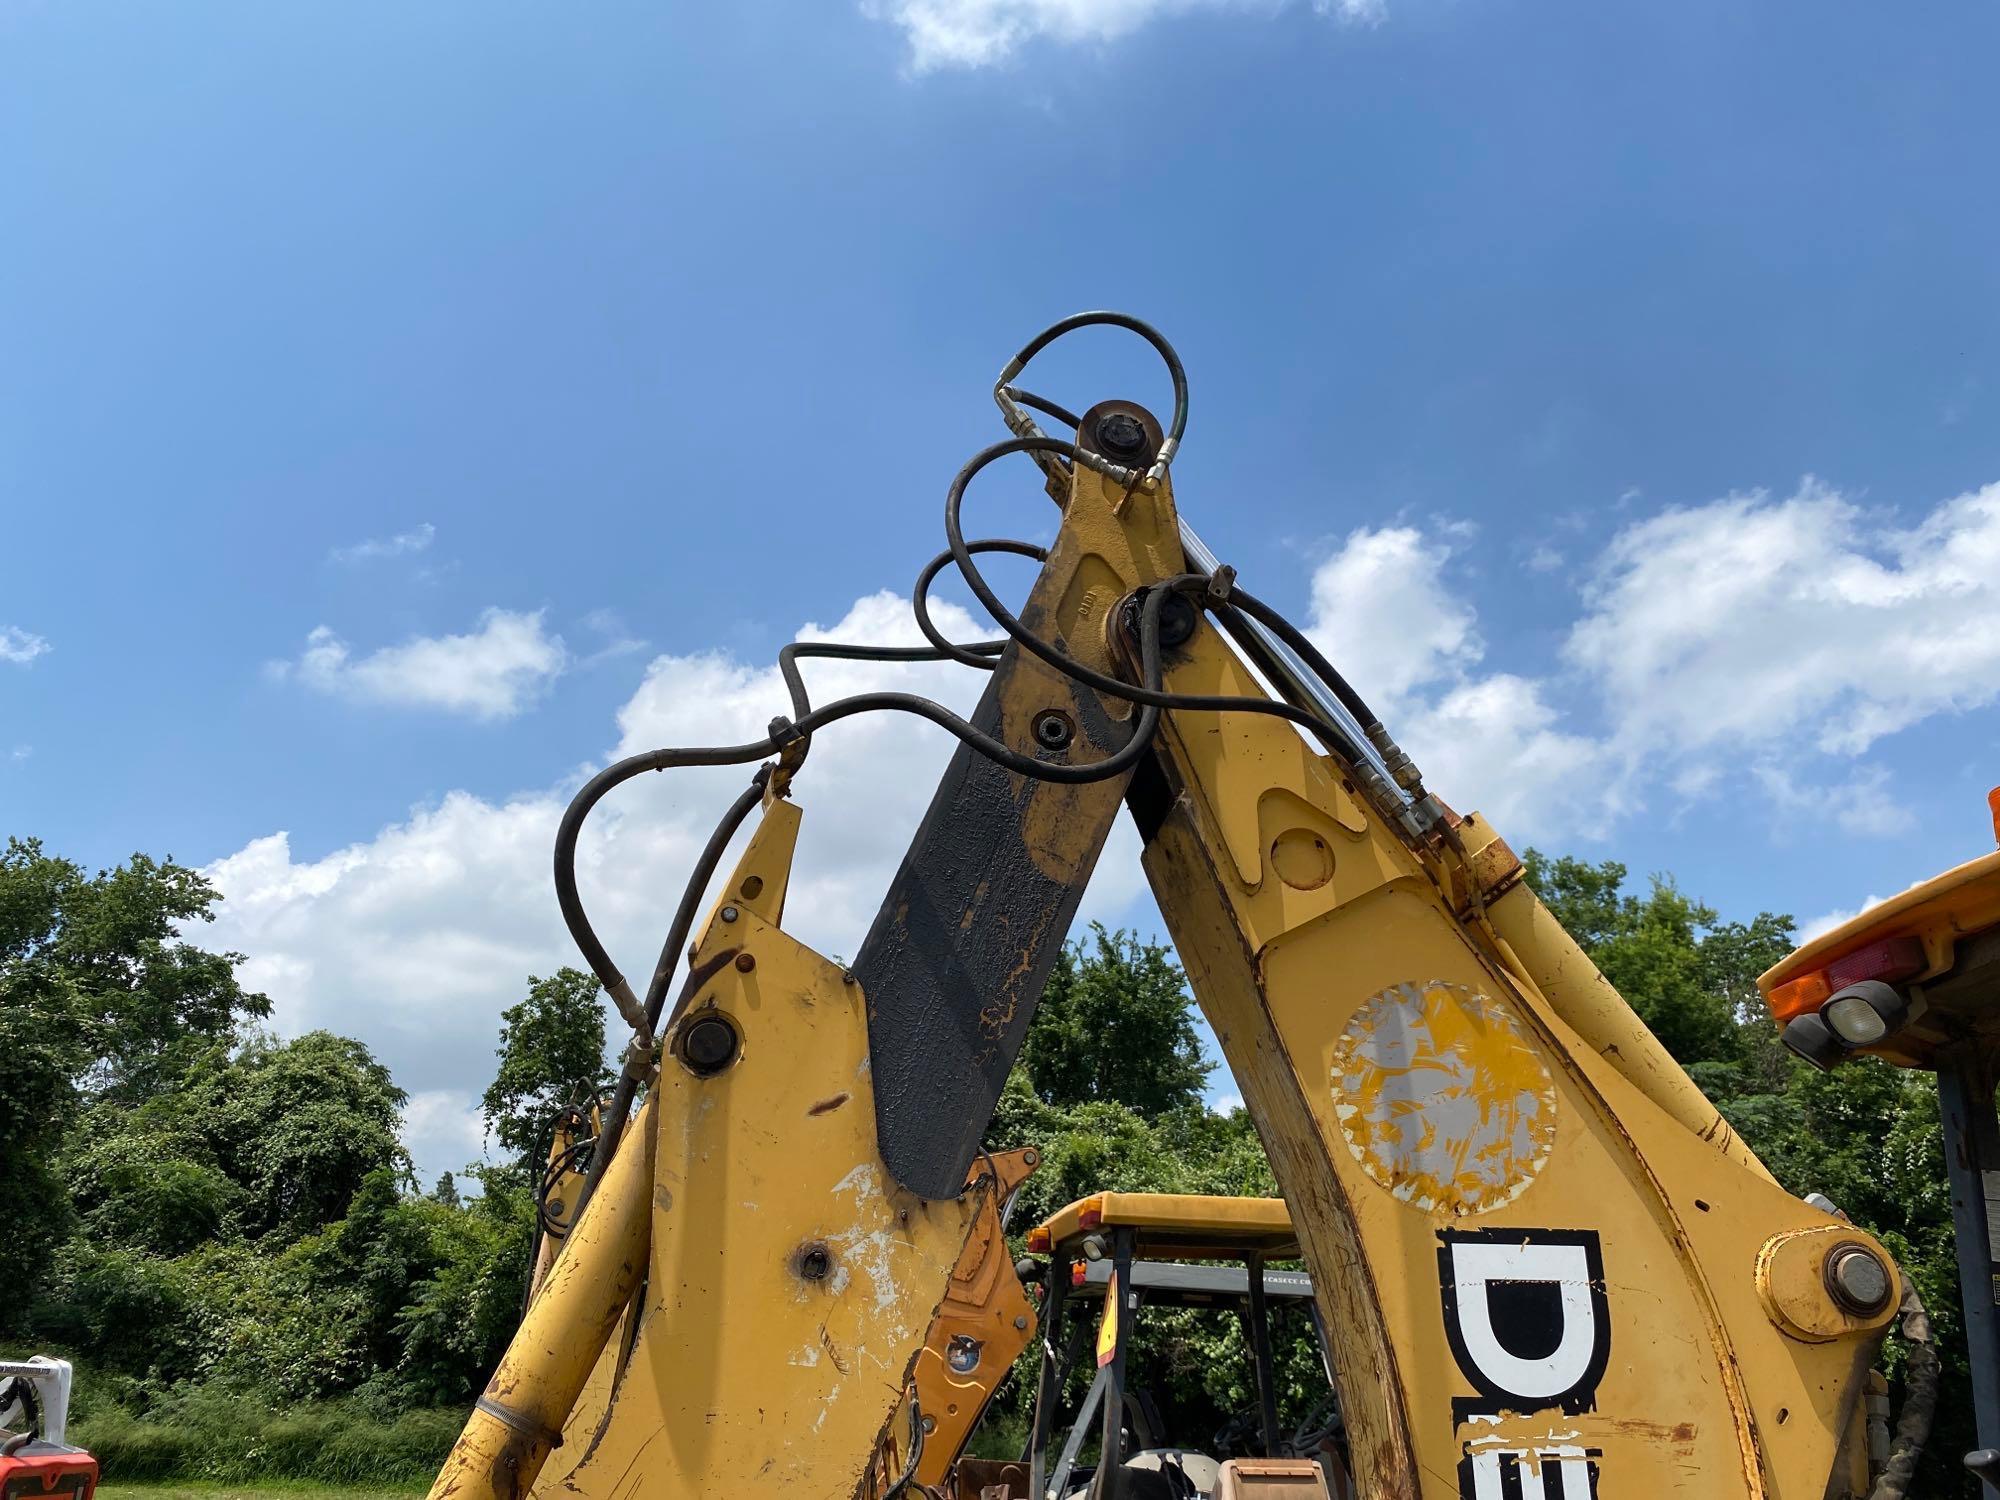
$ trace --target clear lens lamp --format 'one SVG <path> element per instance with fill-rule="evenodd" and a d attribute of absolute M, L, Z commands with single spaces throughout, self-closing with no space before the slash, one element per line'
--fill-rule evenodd
<path fill-rule="evenodd" d="M 1830 997 L 1818 1012 L 1826 1026 L 1847 1048 L 1861 1048 L 1878 1044 L 1904 1023 L 1908 1009 L 1906 1003 L 1891 986 L 1878 980 L 1867 980 L 1848 986 Z"/>

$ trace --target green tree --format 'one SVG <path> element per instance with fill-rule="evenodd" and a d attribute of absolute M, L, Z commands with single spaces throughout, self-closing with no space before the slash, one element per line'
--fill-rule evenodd
<path fill-rule="evenodd" d="M 243 1202 L 246 1192 L 223 1171 L 208 1140 L 180 1097 L 164 1096 L 132 1110 L 105 1103 L 84 1114 L 63 1157 L 63 1170 L 84 1231 L 92 1241 L 168 1256 L 183 1254 L 223 1234 Z"/>
<path fill-rule="evenodd" d="M 1785 1050 L 1755 988 L 1755 976 L 1783 958 L 1793 945 L 1793 919 L 1764 912 L 1750 923 L 1720 922 L 1716 911 L 1684 897 L 1666 877 L 1655 877 L 1644 897 L 1627 892 L 1624 865 L 1547 858 L 1531 850 L 1524 863 L 1539 895 L 1783 1185 L 1796 1194 L 1824 1193 L 1857 1223 L 1879 1236 L 1915 1282 L 1932 1317 L 1944 1367 L 1938 1416 L 1919 1476 L 1930 1493 L 1945 1494 L 1962 1484 L 1955 1457 L 1973 1445 L 1950 1206 L 1934 1078 L 1861 1058 L 1820 1073 Z M 1899 1372 L 1902 1350 L 1892 1339 L 1887 1363 Z"/>
<path fill-rule="evenodd" d="M 197 871 L 137 854 L 125 865 L 90 877 L 76 863 L 47 854 L 36 840 L 9 839 L 0 857 L 0 1225 L 0 1274 L 11 1288 L 0 1323 L 17 1318 L 70 1225 L 66 1175 L 56 1160 L 81 1108 L 92 1102 L 136 1104 L 171 1086 L 198 1058 L 233 1041 L 241 1020 L 269 1014 L 267 997 L 243 990 L 235 977 L 240 955 L 208 953 L 180 939 L 183 927 L 210 919 L 217 895 Z M 145 1169 L 134 1162 L 126 1175 L 136 1189 Z M 186 1181 L 161 1193 L 194 1188 Z"/>
<path fill-rule="evenodd" d="M 369 1175 L 385 1171 L 407 1176 L 410 1164 L 397 1136 L 405 1094 L 362 1042 L 318 1030 L 289 1041 L 253 1036 L 232 1062 L 197 1073 L 188 1083 L 188 1108 L 201 1122 L 223 1172 L 243 1191 L 242 1231 L 251 1238 L 276 1231 L 293 1238 L 341 1220 Z"/>
<path fill-rule="evenodd" d="M 460 1404 L 471 1398 L 487 1379 L 515 1330 L 528 1273 L 535 1211 L 531 1191 L 513 1174 L 480 1168 L 483 1192 L 455 1213 L 429 1215 L 436 1248 L 435 1270 L 415 1287 L 397 1322 L 403 1350 L 398 1368 L 399 1379 L 415 1400 Z"/>
<path fill-rule="evenodd" d="M 1134 934 L 1093 924 L 1090 941 L 1066 944 L 1051 973 L 1017 1064 L 1037 1096 L 1047 1103 L 1062 1106 L 1115 1100 L 1142 1114 L 1157 1115 L 1199 1103 L 1212 1064 L 1205 1059 L 1183 975 L 1167 945 L 1140 941 Z"/>
<path fill-rule="evenodd" d="M 605 1060 L 605 1017 L 594 977 L 567 966 L 546 979 L 530 976 L 526 998 L 504 1011 L 498 1073 L 482 1098 L 487 1128 L 509 1154 L 530 1161 L 546 1149 L 553 1119 L 563 1105 L 597 1098 L 611 1079 Z"/>
<path fill-rule="evenodd" d="M 1748 1058 L 1742 1025 L 1756 999 L 1754 977 L 1791 948 L 1792 919 L 1763 912 L 1752 924 L 1720 922 L 1718 912 L 1683 895 L 1669 877 L 1654 876 L 1644 897 L 1625 892 L 1627 868 L 1615 861 L 1592 864 L 1567 857 L 1552 859 L 1530 849 L 1524 861 L 1531 886 L 1652 1031 L 1683 1065 L 1706 1062 L 1740 1065 Z"/>

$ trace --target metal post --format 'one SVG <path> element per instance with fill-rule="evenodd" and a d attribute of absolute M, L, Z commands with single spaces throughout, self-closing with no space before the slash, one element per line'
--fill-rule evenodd
<path fill-rule="evenodd" d="M 1029 1438 L 1029 1499 L 1043 1500 L 1047 1448 L 1060 1405 L 1067 1361 L 1059 1359 L 1057 1351 L 1061 1343 L 1063 1320 L 1067 1310 L 1067 1273 L 1055 1256 L 1050 1258 L 1045 1272 L 1048 1298 L 1042 1321 L 1042 1357 Z"/>
<path fill-rule="evenodd" d="M 1938 1082 L 1945 1157 L 1951 1193 L 1962 1302 L 1978 1441 L 1982 1449 L 2000 1449 L 2000 1306 L 2000 1262 L 1996 1262 L 1996 1228 L 2000 1228 L 2000 1118 L 1996 1118 L 1993 1074 L 1973 1044 L 1965 1044 L 1940 1054 Z"/>
<path fill-rule="evenodd" d="M 1134 1231 L 1130 1226 L 1120 1226 L 1114 1234 L 1114 1270 L 1117 1301 L 1112 1352 L 1109 1362 L 1097 1480 L 1093 1487 L 1096 1500 L 1119 1500 L 1123 1489 L 1121 1467 L 1123 1459 L 1122 1429 L 1126 1390 L 1126 1358 L 1130 1340 L 1129 1320 L 1138 1300 L 1132 1282 Z"/>
<path fill-rule="evenodd" d="M 1086 1392 L 1053 1474 L 1048 1494 L 1056 1500 L 1067 1494 L 1070 1486 L 1070 1476 L 1088 1433 L 1089 1427 L 1108 1386 L 1109 1368 L 1098 1367 Z"/>
<path fill-rule="evenodd" d="M 1264 1264 L 1262 1255 L 1253 1254 L 1248 1257 L 1248 1320 L 1266 1457 L 1279 1457 L 1280 1444 L 1268 1306 L 1264 1281 Z"/>

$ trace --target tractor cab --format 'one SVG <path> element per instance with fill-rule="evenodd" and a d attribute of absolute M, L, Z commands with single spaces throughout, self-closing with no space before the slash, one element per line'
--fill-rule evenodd
<path fill-rule="evenodd" d="M 1045 1285 L 1043 1358 L 1026 1458 L 1026 1494 L 1036 1500 L 1248 1500 L 1269 1495 L 1334 1500 L 1349 1498 L 1344 1433 L 1310 1277 L 1297 1266 L 1301 1252 L 1286 1204 L 1280 1199 L 1105 1193 L 1071 1203 L 1031 1231 L 1027 1243 Z M 1196 1329 L 1221 1345 L 1231 1322 L 1241 1328 L 1242 1383 L 1252 1401 L 1217 1424 L 1174 1409 L 1145 1335 L 1151 1325 L 1172 1320 L 1179 1345 Z M 1306 1398 L 1281 1422 L 1281 1370 L 1311 1372 Z"/>
<path fill-rule="evenodd" d="M 2000 1080 L 2000 849 L 1967 862 L 1874 906 L 1802 946 L 1757 981 L 1787 1047 L 1822 1070 L 1856 1054 L 1937 1075 L 1979 1446 L 1964 1462 L 1994 1492 L 2000 1492 L 2000 1121 L 1996 1121 L 1995 1089 Z M 2000 787 L 1988 797 L 1996 843 L 2000 841 Z"/>

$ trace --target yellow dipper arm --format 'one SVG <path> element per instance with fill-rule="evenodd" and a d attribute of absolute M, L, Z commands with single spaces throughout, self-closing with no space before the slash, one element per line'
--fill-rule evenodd
<path fill-rule="evenodd" d="M 515 1500 L 527 1494 L 562 1430 L 613 1328 L 618 1324 L 646 1269 L 655 1143 L 654 1099 L 650 1097 L 635 1123 L 627 1148 L 615 1155 L 600 1186 L 539 1291 L 430 1491 L 430 1500 Z"/>

